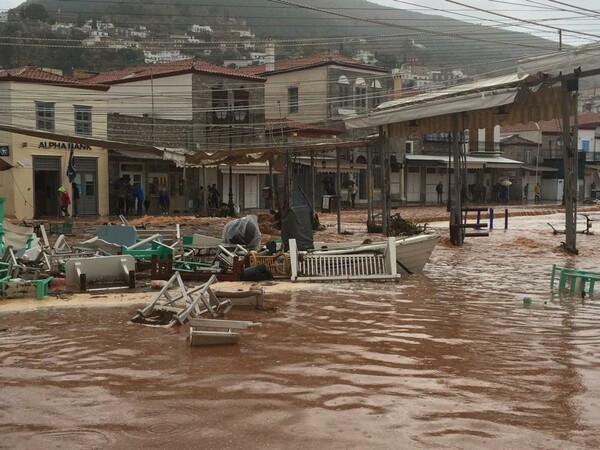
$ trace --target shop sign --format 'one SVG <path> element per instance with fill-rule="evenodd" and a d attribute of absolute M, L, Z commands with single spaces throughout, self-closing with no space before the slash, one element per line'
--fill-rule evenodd
<path fill-rule="evenodd" d="M 38 148 L 41 149 L 60 149 L 71 150 L 69 149 L 78 150 L 92 150 L 91 146 L 83 144 L 71 143 L 60 142 L 50 141 L 40 141 Z"/>

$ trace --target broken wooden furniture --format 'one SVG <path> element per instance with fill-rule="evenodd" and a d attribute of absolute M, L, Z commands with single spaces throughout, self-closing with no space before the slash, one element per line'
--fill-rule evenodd
<path fill-rule="evenodd" d="M 231 251 L 220 244 L 217 248 L 217 252 L 211 263 L 206 263 L 191 261 L 175 258 L 170 254 L 165 257 L 160 257 L 160 255 L 153 256 L 151 262 L 151 279 L 156 280 L 168 280 L 175 273 L 180 273 L 183 280 L 190 281 L 204 281 L 215 275 L 218 276 L 219 281 L 239 281 L 243 270 L 243 265 L 242 257 L 233 252 L 236 251 L 246 253 L 246 251 L 242 248 Z"/>
<path fill-rule="evenodd" d="M 113 256 L 105 256 L 81 258 L 73 258 L 68 260 L 65 268 L 67 284 L 67 288 L 83 291 L 112 288 L 120 288 L 124 287 L 132 289 L 135 288 L 136 279 L 135 264 L 135 259 L 130 255 L 117 255 Z"/>
<path fill-rule="evenodd" d="M 222 301 L 217 298 L 210 286 L 218 280 L 213 275 L 208 281 L 192 289 L 188 289 L 184 283 L 179 272 L 176 272 L 155 296 L 150 304 L 136 314 L 130 321 L 144 324 L 161 325 L 170 327 L 176 324 L 182 324 L 191 318 L 197 318 L 206 313 L 210 314 L 212 318 L 217 318 L 226 314 L 231 308 L 231 302 L 227 300 Z"/>
<path fill-rule="evenodd" d="M 240 333 L 232 330 L 243 330 L 261 326 L 263 325 L 259 322 L 213 319 L 204 319 L 194 318 L 189 320 L 190 330 L 190 345 L 195 346 L 220 345 L 231 344 L 237 344 L 240 337 Z"/>
<path fill-rule="evenodd" d="M 291 272 L 291 281 L 366 280 L 395 280 L 401 278 L 397 271 L 395 238 L 390 236 L 385 247 L 381 250 L 367 252 L 339 254 L 328 254 L 324 252 L 298 251 L 295 238 L 289 240 Z"/>
<path fill-rule="evenodd" d="M 73 221 L 69 219 L 66 219 L 62 222 L 49 222 L 49 234 L 58 234 L 71 235 L 75 233 L 75 227 Z"/>
<path fill-rule="evenodd" d="M 271 273 L 275 279 L 289 279 L 291 275 L 290 255 L 286 253 L 281 253 L 274 255 L 260 255 L 253 252 L 248 254 L 245 259 L 247 267 L 254 267 L 260 264 L 264 264 Z"/>

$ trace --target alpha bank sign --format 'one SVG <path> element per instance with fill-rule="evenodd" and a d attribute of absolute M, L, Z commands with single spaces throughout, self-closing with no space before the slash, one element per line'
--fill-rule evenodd
<path fill-rule="evenodd" d="M 89 145 L 73 143 L 69 143 L 52 141 L 41 141 L 39 144 L 38 149 L 59 149 L 72 150 L 70 149 L 77 150 L 92 150 L 91 146 Z"/>

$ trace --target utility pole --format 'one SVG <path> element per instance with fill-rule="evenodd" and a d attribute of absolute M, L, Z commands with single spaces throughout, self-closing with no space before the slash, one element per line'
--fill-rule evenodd
<path fill-rule="evenodd" d="M 564 157 L 564 193 L 565 215 L 565 242 L 564 247 L 569 253 L 578 254 L 576 246 L 576 215 L 577 193 L 578 178 L 577 167 L 577 141 L 573 142 L 571 134 L 570 117 L 572 109 L 571 104 L 572 92 L 578 92 L 578 80 L 577 76 L 568 76 L 561 79 L 562 95 L 562 118 L 563 126 L 562 133 Z M 575 114 L 578 114 L 575 107 Z M 577 133 L 573 133 L 575 137 Z"/>
<path fill-rule="evenodd" d="M 451 241 L 453 245 L 461 247 L 464 241 L 463 237 L 462 218 L 462 181 L 460 170 L 460 156 L 461 146 L 459 140 L 459 136 L 462 128 L 462 123 L 459 124 L 459 114 L 454 114 L 453 119 L 452 146 L 453 160 L 454 199 L 451 205 L 450 228 Z"/>
<path fill-rule="evenodd" d="M 388 221 L 387 194 L 389 181 L 386 175 L 387 175 L 385 166 L 384 161 L 384 142 L 385 138 L 383 126 L 379 126 L 379 162 L 380 166 L 381 186 L 382 214 L 382 233 L 387 236 L 388 228 Z"/>

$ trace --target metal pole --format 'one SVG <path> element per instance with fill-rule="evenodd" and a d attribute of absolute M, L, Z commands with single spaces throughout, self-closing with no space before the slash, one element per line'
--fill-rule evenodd
<path fill-rule="evenodd" d="M 230 161 L 229 166 L 229 187 L 228 200 L 228 204 L 229 216 L 235 216 L 234 209 L 233 197 L 232 180 L 232 167 Z M 233 111 L 234 110 L 230 109 L 229 114 L 230 114 L 229 137 L 229 143 L 230 157 L 232 153 L 232 134 L 233 130 L 232 126 L 233 120 Z"/>
<path fill-rule="evenodd" d="M 538 138 L 538 142 L 536 156 L 536 162 L 535 179 L 536 185 L 538 182 L 538 178 L 539 158 L 540 149 L 542 138 L 542 134 L 541 129 L 538 122 L 534 122 L 538 130 L 539 135 Z"/>
<path fill-rule="evenodd" d="M 203 215 L 207 215 L 207 204 L 208 200 L 207 196 L 208 192 L 208 187 L 206 183 L 207 179 L 206 174 L 206 167 L 203 163 L 202 168 L 202 177 L 204 189 L 204 193 L 202 203 L 202 209 Z"/>
<path fill-rule="evenodd" d="M 338 234 L 341 234 L 341 182 L 340 177 L 341 179 L 340 172 L 340 150 L 336 148 L 336 183 L 337 205 L 337 224 Z"/>
<path fill-rule="evenodd" d="M 314 162 L 314 150 L 311 150 L 310 155 L 310 160 L 311 180 L 311 184 L 310 188 L 311 194 L 311 198 L 313 213 L 313 218 L 316 211 L 316 199 L 315 172 L 316 170 Z"/>
<path fill-rule="evenodd" d="M 368 223 L 372 222 L 373 218 L 373 207 L 372 203 L 373 197 L 373 191 L 372 168 L 372 153 L 370 145 L 367 145 L 366 151 L 367 155 L 367 203 Z"/>

